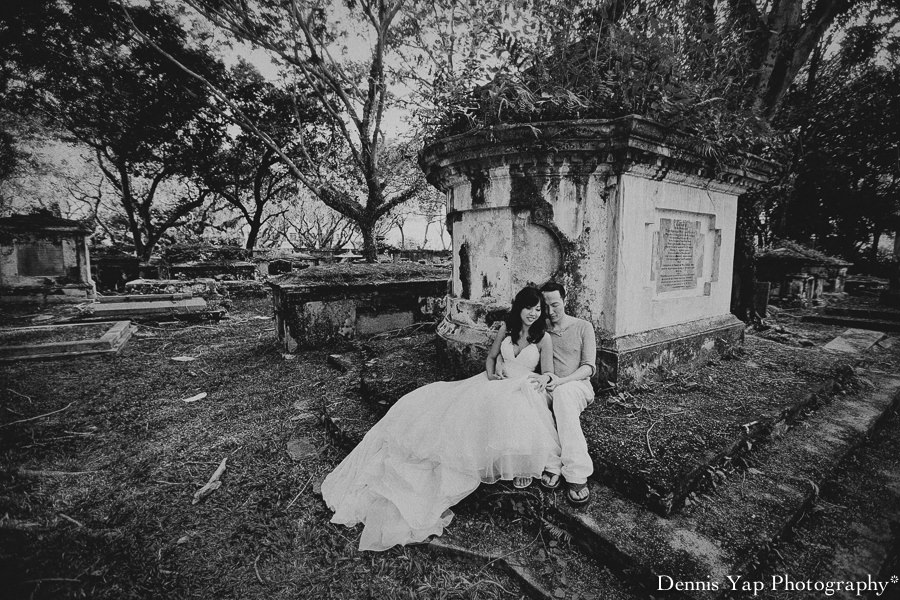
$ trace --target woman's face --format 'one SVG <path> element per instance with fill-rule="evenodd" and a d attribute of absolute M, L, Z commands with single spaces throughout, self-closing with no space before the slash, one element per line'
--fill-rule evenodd
<path fill-rule="evenodd" d="M 535 306 L 523 308 L 520 313 L 521 320 L 526 327 L 530 327 L 541 315 L 541 308 L 540 303 L 533 305 Z"/>

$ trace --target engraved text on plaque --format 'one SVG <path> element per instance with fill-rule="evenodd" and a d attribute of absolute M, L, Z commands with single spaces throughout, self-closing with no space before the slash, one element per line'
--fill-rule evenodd
<path fill-rule="evenodd" d="M 697 284 L 696 246 L 700 223 L 696 221 L 662 218 L 659 227 L 658 263 L 657 292 L 695 289 Z"/>

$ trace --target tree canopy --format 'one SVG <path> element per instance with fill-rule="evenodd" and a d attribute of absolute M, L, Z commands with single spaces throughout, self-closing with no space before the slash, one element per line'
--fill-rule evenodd
<path fill-rule="evenodd" d="M 170 190 L 175 197 L 166 204 L 159 202 L 158 193 L 164 185 L 192 176 L 199 157 L 208 155 L 219 146 L 223 131 L 198 117 L 208 109 L 207 96 L 199 85 L 136 36 L 116 4 L 107 0 L 18 0 L 0 34 L 4 55 L 2 77 L 4 111 L 39 117 L 44 123 L 94 151 L 96 162 L 118 195 L 135 253 L 146 259 L 163 234 L 206 200 L 206 192 L 189 186 L 177 186 Z M 143 29 L 154 31 L 159 42 L 182 61 L 211 79 L 220 80 L 224 68 L 202 44 L 190 43 L 176 18 L 154 4 L 134 9 L 133 16 Z"/>

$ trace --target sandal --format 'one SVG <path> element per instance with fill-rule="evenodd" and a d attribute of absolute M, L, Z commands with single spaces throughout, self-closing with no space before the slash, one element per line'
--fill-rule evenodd
<path fill-rule="evenodd" d="M 544 488 L 552 490 L 558 488 L 560 481 L 560 474 L 550 472 L 545 470 L 542 474 L 541 479 L 541 484 Z"/>
<path fill-rule="evenodd" d="M 576 484 L 568 483 L 568 492 L 567 494 L 569 501 L 576 505 L 582 505 L 588 502 L 590 498 L 590 491 L 587 483 Z"/>
<path fill-rule="evenodd" d="M 520 490 L 528 488 L 533 482 L 533 478 L 529 476 L 520 476 L 513 479 L 513 487 Z"/>

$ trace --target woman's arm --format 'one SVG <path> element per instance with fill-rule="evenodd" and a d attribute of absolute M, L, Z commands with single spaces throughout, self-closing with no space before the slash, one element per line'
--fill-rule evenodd
<path fill-rule="evenodd" d="M 540 353 L 540 370 L 541 374 L 554 374 L 553 350 L 551 337 L 549 334 L 545 333 L 538 345 Z"/>
<path fill-rule="evenodd" d="M 496 367 L 497 357 L 499 356 L 501 343 L 506 336 L 506 326 L 504 322 L 500 327 L 489 351 L 485 363 L 487 376 L 489 380 L 503 379 L 504 377 L 502 373 L 496 373 Z"/>

